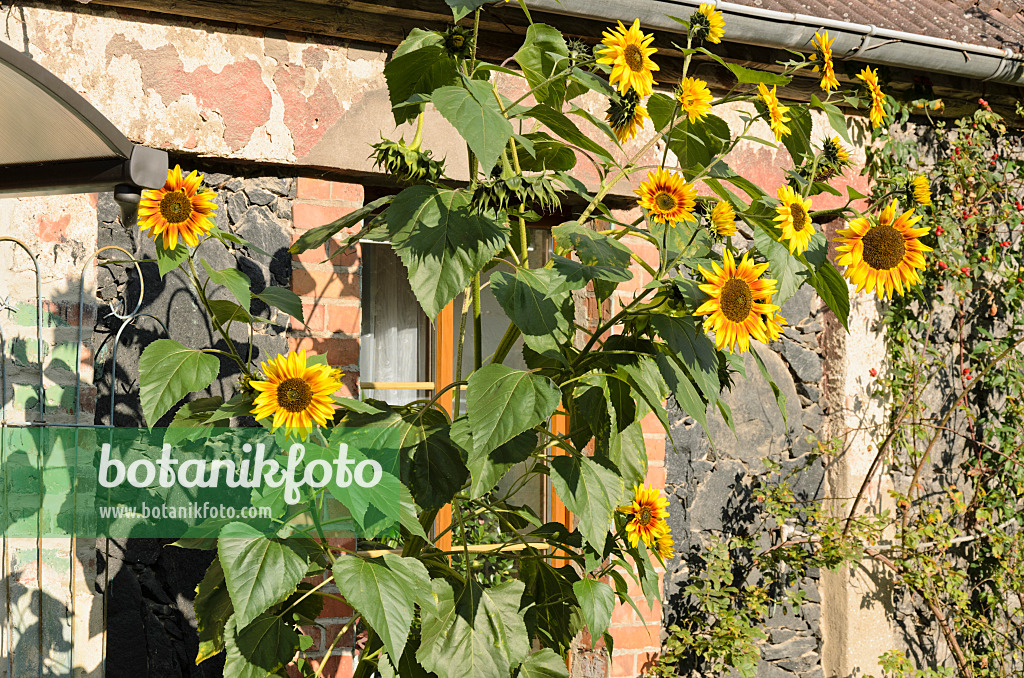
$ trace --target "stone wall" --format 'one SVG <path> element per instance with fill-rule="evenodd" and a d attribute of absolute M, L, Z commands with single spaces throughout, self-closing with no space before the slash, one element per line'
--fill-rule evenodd
<path fill-rule="evenodd" d="M 713 540 L 753 534 L 762 528 L 753 493 L 758 483 L 767 479 L 766 458 L 781 464 L 784 473 L 797 471 L 793 487 L 798 502 L 824 497 L 824 463 L 815 452 L 814 438 L 821 430 L 823 415 L 821 392 L 824 363 L 818 342 L 824 327 L 821 317 L 828 312 L 810 287 L 802 288 L 782 306 L 781 314 L 790 322 L 783 337 L 767 346 L 754 345 L 785 399 L 786 421 L 782 418 L 774 394 L 750 355 L 744 361 L 746 376 L 736 375 L 732 389 L 722 397 L 732 410 L 736 431 L 734 435 L 720 415 L 709 417 L 710 440 L 697 423 L 676 407 L 673 411 L 670 447 L 666 459 L 666 492 L 670 501 L 670 524 L 679 554 L 667 565 L 665 589 L 665 622 L 672 625 L 693 603 L 683 589 L 702 569 L 701 551 Z M 756 675 L 771 678 L 822 678 L 821 653 L 821 612 L 818 573 L 814 569 L 799 583 L 806 599 L 800 610 L 785 614 L 780 607 L 768 618 L 768 638 L 760 650 L 762 659 Z"/>

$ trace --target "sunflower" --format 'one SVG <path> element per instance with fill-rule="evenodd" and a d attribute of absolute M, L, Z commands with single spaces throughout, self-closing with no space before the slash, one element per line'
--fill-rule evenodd
<path fill-rule="evenodd" d="M 876 289 L 881 298 L 891 298 L 894 289 L 902 295 L 905 287 L 920 283 L 920 278 L 916 269 L 925 270 L 924 252 L 933 251 L 918 239 L 929 232 L 927 227 L 918 229 L 912 228 L 923 216 L 914 214 L 913 208 L 896 217 L 897 203 L 894 199 L 879 215 L 874 223 L 868 218 L 856 218 L 849 221 L 848 228 L 838 231 L 837 264 L 846 266 L 845 277 L 856 285 L 858 292 L 866 289 L 869 293 Z"/>
<path fill-rule="evenodd" d="M 714 44 L 719 44 L 724 34 L 725 23 L 721 11 L 716 11 L 713 5 L 706 3 L 701 3 L 698 8 L 690 17 L 690 23 L 694 38 L 699 44 L 705 40 Z"/>
<path fill-rule="evenodd" d="M 783 334 L 782 326 L 788 324 L 785 318 L 776 311 L 764 316 L 768 339 L 771 341 L 777 341 Z"/>
<path fill-rule="evenodd" d="M 619 20 L 617 29 L 605 30 L 603 44 L 607 47 L 597 52 L 599 58 L 597 63 L 612 65 L 610 80 L 611 85 L 618 83 L 619 93 L 623 94 L 634 88 L 640 97 L 651 95 L 655 83 L 652 72 L 660 69 L 649 57 L 657 52 L 656 48 L 647 47 L 654 38 L 653 34 L 645 35 L 639 28 L 638 18 L 627 30 Z"/>
<path fill-rule="evenodd" d="M 681 109 L 687 116 L 691 124 L 705 117 L 711 109 L 712 96 L 706 82 L 700 79 L 690 77 L 686 77 L 681 82 L 676 92 L 676 97 Z"/>
<path fill-rule="evenodd" d="M 665 519 L 669 515 L 667 510 L 668 502 L 667 498 L 661 495 L 660 491 L 652 486 L 645 487 L 637 484 L 634 488 L 634 498 L 629 506 L 619 507 L 619 510 L 631 516 L 626 525 L 626 531 L 629 544 L 635 548 L 641 539 L 649 546 L 668 529 Z"/>
<path fill-rule="evenodd" d="M 203 177 L 195 171 L 183 178 L 180 166 L 176 165 L 173 169 L 168 171 L 166 182 L 162 189 L 144 191 L 138 208 L 139 226 L 141 231 L 151 230 L 149 234 L 155 241 L 162 235 L 162 248 L 167 251 L 176 249 L 179 236 L 191 247 L 199 246 L 198 236 L 206 233 L 214 226 L 209 217 L 218 207 L 213 203 L 215 192 L 200 190 Z"/>
<path fill-rule="evenodd" d="M 910 183 L 912 188 L 914 201 L 918 204 L 924 206 L 928 206 L 932 205 L 931 193 L 928 180 L 925 175 L 917 175 Z"/>
<path fill-rule="evenodd" d="M 827 181 L 844 171 L 851 163 L 848 150 L 843 146 L 838 137 L 830 137 L 823 141 L 822 150 L 813 179 L 815 181 Z M 802 176 L 809 177 L 809 169 L 800 168 Z"/>
<path fill-rule="evenodd" d="M 647 178 L 634 192 L 639 196 L 638 204 L 648 211 L 648 215 L 655 221 L 661 223 L 675 223 L 685 220 L 692 220 L 696 194 L 696 188 L 684 181 L 682 175 L 670 172 L 662 168 L 650 171 Z"/>
<path fill-rule="evenodd" d="M 869 113 L 869 117 L 872 127 L 877 127 L 883 123 L 885 116 L 883 105 L 884 95 L 879 85 L 877 71 L 873 71 L 870 67 L 865 66 L 861 72 L 856 77 L 862 80 L 868 88 L 871 96 L 871 103 Z"/>
<path fill-rule="evenodd" d="M 816 51 L 810 58 L 814 61 L 820 61 L 822 76 L 820 83 L 820 88 L 827 92 L 840 88 L 834 72 L 834 67 L 832 59 L 832 44 L 836 38 L 829 39 L 828 32 L 825 31 L 821 34 L 816 32 L 812 42 Z M 820 68 L 816 64 L 813 69 L 816 73 Z"/>
<path fill-rule="evenodd" d="M 736 233 L 736 217 L 735 212 L 731 204 L 725 201 L 719 201 L 714 207 L 711 212 L 710 218 L 714 232 L 718 237 L 730 237 Z"/>
<path fill-rule="evenodd" d="M 693 315 L 708 315 L 704 322 L 704 331 L 714 330 L 716 347 L 720 350 L 727 345 L 731 352 L 738 347 L 740 353 L 748 351 L 750 335 L 766 344 L 768 340 L 767 329 L 762 317 L 780 309 L 769 302 L 777 284 L 775 280 L 760 277 L 768 267 L 768 263 L 756 265 L 749 259 L 749 253 L 745 254 L 737 265 L 730 251 L 726 249 L 722 268 L 713 262 L 714 273 L 709 272 L 700 265 L 699 270 L 707 282 L 699 288 L 710 296 Z"/>
<path fill-rule="evenodd" d="M 262 363 L 262 371 L 268 377 L 266 381 L 251 380 L 248 384 L 258 392 L 251 412 L 257 420 L 273 415 L 272 431 L 281 426 L 298 431 L 304 439 L 313 422 L 323 427 L 333 415 L 335 409 L 331 396 L 341 385 L 341 372 L 324 364 L 307 364 L 306 351 L 292 352 L 285 356 L 279 354 L 275 359 Z"/>
<path fill-rule="evenodd" d="M 656 536 L 654 546 L 654 550 L 662 561 L 670 559 L 675 554 L 674 545 L 674 541 L 671 535 L 671 532 L 666 523 L 663 531 Z"/>
<path fill-rule="evenodd" d="M 644 128 L 644 119 L 649 119 L 649 115 L 645 107 L 640 104 L 640 97 L 635 90 L 631 89 L 621 96 L 613 96 L 609 101 L 606 118 L 620 143 L 624 143 L 634 137 L 639 129 Z"/>
<path fill-rule="evenodd" d="M 769 118 L 769 122 L 771 129 L 775 136 L 776 141 L 780 141 L 783 137 L 787 136 L 791 133 L 790 129 L 785 123 L 790 121 L 789 117 L 785 115 L 790 108 L 781 105 L 777 96 L 777 86 L 774 85 L 770 91 L 764 83 L 758 83 L 758 90 L 760 98 L 766 107 Z"/>
<path fill-rule="evenodd" d="M 814 228 L 810 216 L 811 202 L 809 198 L 805 200 L 788 185 L 778 189 L 777 194 L 781 204 L 776 207 L 778 215 L 774 220 L 780 223 L 782 230 L 782 239 L 787 240 L 789 252 L 801 254 L 807 250 Z"/>

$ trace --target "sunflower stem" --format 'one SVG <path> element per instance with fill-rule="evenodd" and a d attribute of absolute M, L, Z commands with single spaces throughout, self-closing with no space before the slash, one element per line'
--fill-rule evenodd
<path fill-rule="evenodd" d="M 471 302 L 470 290 L 467 288 L 463 293 L 464 300 L 460 316 L 460 320 L 455 371 L 455 382 L 460 384 L 462 377 L 462 370 L 466 324 L 467 317 Z M 459 418 L 461 407 L 461 392 L 456 392 L 453 405 L 453 418 Z"/>
<path fill-rule="evenodd" d="M 203 286 L 200 282 L 198 276 L 194 263 L 193 257 L 190 255 L 188 259 L 190 271 L 190 278 L 200 300 L 210 319 L 211 323 L 224 340 L 230 352 L 230 356 L 238 363 L 243 372 L 246 377 L 252 377 L 248 364 L 244 362 L 239 354 L 235 345 L 214 315 L 208 299 L 205 294 Z"/>
<path fill-rule="evenodd" d="M 474 343 L 474 370 L 479 370 L 482 365 L 482 326 L 481 303 L 481 285 L 480 274 L 478 273 L 473 277 L 472 288 Z"/>

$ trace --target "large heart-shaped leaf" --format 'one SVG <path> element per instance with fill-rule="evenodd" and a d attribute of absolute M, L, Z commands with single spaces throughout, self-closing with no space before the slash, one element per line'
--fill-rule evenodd
<path fill-rule="evenodd" d="M 202 264 L 206 271 L 211 282 L 225 286 L 236 299 L 242 308 L 248 312 L 251 300 L 250 279 L 243 273 L 236 269 L 229 269 L 215 270 L 203 259 Z"/>
<path fill-rule="evenodd" d="M 446 86 L 434 91 L 431 99 L 436 109 L 455 127 L 474 153 L 485 171 L 490 171 L 513 133 L 512 125 L 503 113 L 494 93 L 493 85 L 489 81 L 465 80 L 462 86 Z"/>
<path fill-rule="evenodd" d="M 597 549 L 602 549 L 615 511 L 624 489 L 622 478 L 614 471 L 585 456 L 556 456 L 550 463 L 550 476 L 552 485 L 565 505 L 580 518 L 579 529 L 583 537 Z"/>
<path fill-rule="evenodd" d="M 224 638 L 226 625 L 233 612 L 233 607 L 226 586 L 224 573 L 219 561 L 215 558 L 196 590 L 194 609 L 196 615 L 199 647 L 196 659 L 196 665 L 224 650 Z"/>
<path fill-rule="evenodd" d="M 500 364 L 492 364 L 475 371 L 468 381 L 467 395 L 469 423 L 476 451 L 489 452 L 523 432 L 547 420 L 557 407 L 560 400 L 560 392 L 550 380 L 545 377 L 529 372 L 516 370 Z"/>
<path fill-rule="evenodd" d="M 218 375 L 219 363 L 217 357 L 184 346 L 170 339 L 159 339 L 148 345 L 143 351 L 139 365 L 140 399 L 144 417 L 151 428 L 163 415 L 186 395 L 210 386 Z"/>
<path fill-rule="evenodd" d="M 333 565 L 335 581 L 344 597 L 360 614 L 381 639 L 391 658 L 398 660 L 403 654 L 414 612 L 414 604 L 430 587 L 430 577 L 424 565 L 417 559 L 385 554 L 382 559 L 369 560 L 357 557 L 343 556 L 336 559 Z"/>
<path fill-rule="evenodd" d="M 514 274 L 499 272 L 493 274 L 490 279 L 492 290 L 502 308 L 524 335 L 524 339 L 534 350 L 542 353 L 549 350 L 557 352 L 559 343 L 568 341 L 573 331 L 571 322 L 572 312 L 569 283 L 560 272 L 552 269 L 517 269 Z"/>
<path fill-rule="evenodd" d="M 565 70 L 568 61 L 568 50 L 564 39 L 558 29 L 542 23 L 534 23 L 529 26 L 522 46 L 513 57 L 520 66 L 533 91 L 536 100 L 560 109 L 566 92 L 566 75 L 560 78 L 552 79 L 556 74 Z"/>
<path fill-rule="evenodd" d="M 608 584 L 589 578 L 585 578 L 573 584 L 573 589 L 575 593 L 592 638 L 599 638 L 608 627 L 614 605 L 614 592 Z"/>
<path fill-rule="evenodd" d="M 449 55 L 443 45 L 426 45 L 395 56 L 384 68 L 384 72 L 396 126 L 416 117 L 422 110 L 425 104 L 401 106 L 414 95 L 430 95 L 435 89 L 455 83 L 459 77 L 455 59 Z"/>
<path fill-rule="evenodd" d="M 234 617 L 229 621 L 225 630 L 226 657 L 223 675 L 235 678 L 265 678 L 269 675 L 277 675 L 293 658 L 299 642 L 299 637 L 294 628 L 279 617 L 265 614 L 242 629 L 237 629 L 237 621 Z"/>
<path fill-rule="evenodd" d="M 449 583 L 441 579 L 431 581 L 431 604 L 424 605 L 422 611 L 422 642 L 416 656 L 424 668 L 440 676 L 459 676 L 465 678 L 493 678 L 497 676 L 506 676 L 525 659 L 530 650 L 528 633 L 520 608 L 524 585 L 522 581 L 510 581 L 486 589 L 474 580 L 466 584 L 456 599 Z"/>
<path fill-rule="evenodd" d="M 545 104 L 539 104 L 522 113 L 522 117 L 531 117 L 538 121 L 558 136 L 569 143 L 611 162 L 613 158 L 608 150 L 584 134 L 573 121 L 560 111 Z"/>
<path fill-rule="evenodd" d="M 719 361 L 714 345 L 692 317 L 677 317 L 665 315 L 653 315 L 651 319 L 652 325 L 674 354 L 682 360 L 706 399 L 710 402 L 717 400 L 721 387 L 718 371 Z"/>
<path fill-rule="evenodd" d="M 255 528 L 245 523 L 235 522 L 227 525 L 221 530 L 218 542 L 218 554 L 224 573 L 227 589 L 235 610 L 234 618 L 237 624 L 243 628 L 272 606 L 283 600 L 295 590 L 308 568 L 307 555 L 293 547 L 288 541 L 268 538 Z"/>
<path fill-rule="evenodd" d="M 606 267 L 611 269 L 628 270 L 631 260 L 631 250 L 614 238 L 581 226 L 576 222 L 568 222 L 554 228 L 552 232 L 559 249 L 570 248 L 574 250 L 581 264 L 591 267 Z M 594 294 L 601 300 L 609 297 L 619 282 L 614 279 L 595 275 Z"/>
<path fill-rule="evenodd" d="M 550 648 L 545 648 L 528 656 L 521 665 L 519 671 L 519 678 L 568 678 L 569 674 L 565 661 Z"/>
<path fill-rule="evenodd" d="M 286 288 L 275 286 L 266 287 L 261 293 L 254 294 L 255 297 L 276 308 L 286 313 L 299 321 L 304 321 L 301 301 L 297 294 Z"/>
<path fill-rule="evenodd" d="M 806 266 L 798 259 L 790 253 L 786 245 L 776 240 L 765 230 L 758 228 L 754 230 L 754 244 L 758 251 L 765 256 L 769 263 L 768 276 L 778 281 L 777 291 L 772 297 L 772 303 L 780 306 L 794 294 L 797 290 L 808 278 L 810 274 Z"/>
<path fill-rule="evenodd" d="M 472 211 L 466 193 L 427 186 L 415 186 L 406 189 L 396 197 L 386 216 L 393 246 L 408 270 L 412 290 L 428 316 L 433 318 L 453 299 L 466 288 L 472 276 L 481 270 L 498 250 L 504 247 L 508 240 L 507 228 Z"/>
<path fill-rule="evenodd" d="M 532 431 L 525 431 L 506 443 L 490 451 L 480 451 L 475 448 L 467 415 L 454 420 L 451 429 L 451 437 L 467 454 L 467 465 L 472 477 L 470 492 L 472 498 L 479 498 L 494 488 L 497 483 L 515 464 L 525 461 L 537 446 L 537 434 Z"/>

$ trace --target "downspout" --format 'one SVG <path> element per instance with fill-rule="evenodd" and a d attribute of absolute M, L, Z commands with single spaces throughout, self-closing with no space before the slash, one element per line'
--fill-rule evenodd
<path fill-rule="evenodd" d="M 951 75 L 1018 86 L 1024 85 L 1024 60 L 1010 49 L 988 47 L 882 28 L 872 25 L 847 22 L 794 13 L 780 12 L 711 0 L 722 13 L 728 27 L 727 39 L 731 42 L 781 49 L 813 51 L 811 40 L 817 30 L 826 29 L 835 40 L 833 51 L 836 58 L 853 59 L 875 64 Z M 699 4 L 699 0 L 617 0 L 613 3 L 588 0 L 527 0 L 529 7 L 557 14 L 586 18 L 598 16 L 638 18 L 645 28 L 677 33 L 682 33 L 682 26 L 667 16 L 687 17 Z"/>

